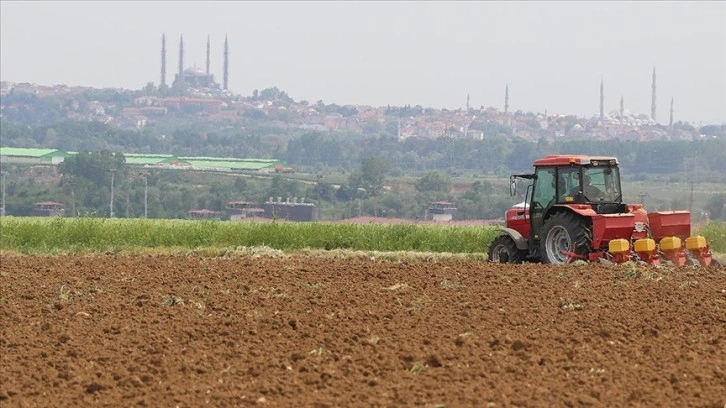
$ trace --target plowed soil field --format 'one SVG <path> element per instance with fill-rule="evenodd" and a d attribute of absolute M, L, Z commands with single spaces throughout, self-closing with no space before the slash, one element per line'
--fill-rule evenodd
<path fill-rule="evenodd" d="M 478 261 L 436 260 L 389 261 L 360 256 L 343 259 L 311 255 L 206 257 L 176 255 L 2 256 L 0 270 L 0 363 L 0 403 L 1 407 L 130 406 L 163 407 L 239 406 L 302 407 L 542 407 L 564 406 L 641 407 L 723 407 L 726 403 L 726 270 L 715 269 L 584 266 L 494 265 Z"/>

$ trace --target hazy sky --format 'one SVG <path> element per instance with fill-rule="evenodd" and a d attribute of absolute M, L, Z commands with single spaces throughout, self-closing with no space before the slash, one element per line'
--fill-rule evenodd
<path fill-rule="evenodd" d="M 592 116 L 599 112 L 600 79 L 605 78 L 605 112 L 618 111 L 622 95 L 627 111 L 650 114 L 652 69 L 657 71 L 657 120 L 668 123 L 671 96 L 674 100 L 675 119 L 699 123 L 726 123 L 726 2 L 652 2 L 536 1 L 492 2 L 376 1 L 266 2 L 124 1 L 35 2 L 1 0 L 0 5 L 0 79 L 4 81 L 139 89 L 149 82 L 159 85 L 161 34 L 167 34 L 167 83 L 171 83 L 177 70 L 179 35 L 184 35 L 185 66 L 205 67 L 206 38 L 211 36 L 212 72 L 221 84 L 224 35 L 229 35 L 230 91 L 244 95 L 275 85 L 296 100 L 343 104 L 406 105 L 454 109 L 464 107 L 469 93 L 472 105 L 503 109 L 505 84 L 509 84 L 511 110 Z"/>

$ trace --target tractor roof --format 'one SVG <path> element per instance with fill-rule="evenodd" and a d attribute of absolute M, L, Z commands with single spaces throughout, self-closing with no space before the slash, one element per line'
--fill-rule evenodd
<path fill-rule="evenodd" d="M 549 155 L 534 161 L 534 166 L 545 166 L 568 165 L 574 164 L 575 165 L 582 165 L 595 164 L 592 162 L 600 162 L 603 164 L 618 164 L 617 158 L 612 156 L 595 156 L 576 154 L 559 154 L 555 155 Z"/>

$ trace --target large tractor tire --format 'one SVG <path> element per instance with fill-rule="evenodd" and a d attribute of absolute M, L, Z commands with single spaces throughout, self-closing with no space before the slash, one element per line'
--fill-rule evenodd
<path fill-rule="evenodd" d="M 542 263 L 549 264 L 565 264 L 573 261 L 579 259 L 578 256 L 585 256 L 590 252 L 589 244 L 591 240 L 586 222 L 584 219 L 572 213 L 564 212 L 555 214 L 546 221 L 543 226 L 540 235 L 540 253 Z"/>
<path fill-rule="evenodd" d="M 501 235 L 493 240 L 488 250 L 488 258 L 490 262 L 499 263 L 504 263 L 521 264 L 525 257 L 525 251 L 519 250 L 514 241 L 509 235 Z"/>

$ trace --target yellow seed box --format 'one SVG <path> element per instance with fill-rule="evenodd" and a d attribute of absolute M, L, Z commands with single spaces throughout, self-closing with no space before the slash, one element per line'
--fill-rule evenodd
<path fill-rule="evenodd" d="M 654 240 L 650 238 L 643 238 L 636 241 L 635 240 L 634 247 L 636 252 L 651 252 L 655 250 L 656 245 Z"/>
<path fill-rule="evenodd" d="M 706 247 L 707 246 L 706 239 L 705 237 L 701 236 L 692 236 L 686 239 L 686 248 L 690 250 L 702 249 Z"/>
<path fill-rule="evenodd" d="M 630 249 L 629 241 L 625 239 L 614 239 L 608 242 L 609 252 L 615 254 L 627 253 Z"/>
<path fill-rule="evenodd" d="M 660 246 L 661 250 L 666 251 L 672 251 L 680 249 L 682 244 L 681 239 L 677 237 L 673 236 L 674 237 L 666 237 L 660 240 Z"/>

